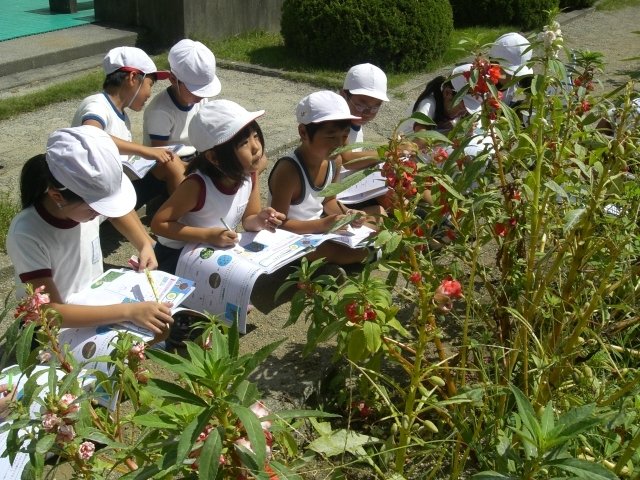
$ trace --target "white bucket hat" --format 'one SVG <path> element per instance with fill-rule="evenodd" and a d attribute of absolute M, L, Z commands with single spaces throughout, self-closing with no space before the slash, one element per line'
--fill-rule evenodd
<path fill-rule="evenodd" d="M 58 182 L 81 198 L 96 212 L 107 217 L 120 217 L 128 213 L 134 208 L 136 201 L 136 194 L 132 183 L 123 172 L 120 154 L 110 135 L 101 129 L 88 125 L 61 129 L 51 134 L 47 142 L 46 161 L 52 175 Z"/>
<path fill-rule="evenodd" d="M 183 39 L 174 45 L 171 49 L 168 55 L 168 59 L 172 73 L 180 80 L 191 93 L 200 97 L 212 97 L 219 94 L 221 90 L 221 83 L 219 79 L 216 75 L 216 60 L 214 55 L 209 48 L 200 42 L 187 39 Z"/>
<path fill-rule="evenodd" d="M 343 97 L 331 91 L 326 90 L 315 92 L 303 98 L 298 104 L 296 110 L 296 118 L 299 124 L 306 124 L 337 120 L 360 120 L 361 118 L 351 114 L 348 104 Z"/>
<path fill-rule="evenodd" d="M 189 139 L 192 144 L 199 152 L 203 152 L 230 140 L 247 125 L 264 114 L 264 110 L 250 112 L 235 102 L 227 100 L 214 100 L 204 104 L 199 110 L 195 117 L 191 121 L 188 129 Z"/>
<path fill-rule="evenodd" d="M 466 86 L 470 86 L 464 74 L 470 71 L 473 66 L 471 63 L 458 66 L 453 69 L 451 76 L 451 82 L 453 89 L 457 92 L 462 90 Z M 480 110 L 482 105 L 481 100 L 468 93 L 461 97 L 467 111 L 472 114 Z"/>
<path fill-rule="evenodd" d="M 343 90 L 348 90 L 351 94 L 358 95 L 364 95 L 384 101 L 389 101 L 387 94 L 387 78 L 385 73 L 378 67 L 369 63 L 352 66 L 347 73 L 343 86 Z"/>
<path fill-rule="evenodd" d="M 499 37 L 492 46 L 489 52 L 490 58 L 497 60 L 504 71 L 511 76 L 519 77 L 533 74 L 533 69 L 525 64 L 531 60 L 532 55 L 531 44 L 525 37 L 518 33 L 514 32 L 510 32 Z"/>
<path fill-rule="evenodd" d="M 123 46 L 111 49 L 103 59 L 103 68 L 106 74 L 108 75 L 119 70 L 128 71 L 136 71 L 146 75 L 155 74 L 158 80 L 163 80 L 169 77 L 169 71 L 159 71 L 150 57 L 142 50 L 136 47 Z"/>

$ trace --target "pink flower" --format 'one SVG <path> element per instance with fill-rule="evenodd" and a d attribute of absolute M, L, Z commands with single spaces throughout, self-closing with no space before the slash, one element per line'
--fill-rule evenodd
<path fill-rule="evenodd" d="M 56 414 L 48 412 L 42 416 L 42 425 L 45 431 L 50 432 L 54 431 L 57 427 L 63 423 L 61 418 L 56 415 Z"/>
<path fill-rule="evenodd" d="M 76 435 L 74 430 L 71 425 L 63 424 L 59 426 L 57 433 L 56 440 L 59 443 L 67 443 L 73 441 Z"/>
<path fill-rule="evenodd" d="M 436 289 L 436 293 L 444 295 L 450 298 L 459 298 L 463 297 L 461 284 L 456 280 L 452 279 L 451 277 L 447 277 L 442 281 L 440 286 Z"/>
<path fill-rule="evenodd" d="M 270 413 L 261 401 L 257 401 L 252 405 L 250 406 L 250 410 L 259 418 L 261 418 L 269 415 Z M 268 420 L 264 420 L 266 421 L 261 421 L 261 426 L 263 430 L 268 430 L 271 426 L 272 422 Z"/>
<path fill-rule="evenodd" d="M 59 405 L 60 410 L 65 413 L 76 413 L 79 409 L 79 405 L 76 403 L 74 403 L 77 398 L 74 394 L 67 393 L 60 398 Z"/>
<path fill-rule="evenodd" d="M 144 360 L 145 358 L 145 344 L 141 342 L 133 345 L 129 353 L 131 357 L 136 357 L 140 360 Z"/>
<path fill-rule="evenodd" d="M 249 440 L 244 437 L 242 437 L 237 439 L 234 443 L 238 446 L 242 447 L 254 453 L 252 449 L 251 442 L 250 444 Z"/>
<path fill-rule="evenodd" d="M 432 157 L 434 162 L 437 164 L 441 164 L 443 163 L 447 160 L 449 155 L 447 151 L 443 148 L 442 147 L 438 147 L 433 153 Z"/>
<path fill-rule="evenodd" d="M 49 294 L 42 293 L 44 290 L 44 286 L 40 286 L 34 290 L 33 294 L 27 296 L 23 298 L 17 307 L 14 315 L 15 319 L 21 316 L 24 323 L 28 323 L 40 320 L 41 306 L 42 305 L 50 303 Z"/>
<path fill-rule="evenodd" d="M 89 441 L 85 441 L 79 446 L 78 455 L 81 461 L 86 461 L 90 459 L 93 455 L 95 451 L 95 444 Z"/>

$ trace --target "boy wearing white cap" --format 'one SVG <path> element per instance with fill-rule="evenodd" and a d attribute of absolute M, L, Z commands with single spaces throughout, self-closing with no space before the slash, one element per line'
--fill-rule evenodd
<path fill-rule="evenodd" d="M 340 93 L 347 101 L 351 114 L 359 118 L 351 122 L 347 144 L 359 143 L 364 141 L 364 135 L 363 126 L 373 120 L 384 103 L 390 100 L 387 95 L 387 78 L 385 73 L 378 67 L 370 63 L 365 63 L 351 67 L 347 73 Z M 362 152 L 362 149 L 355 149 L 348 152 L 343 152 L 342 157 L 344 163 L 349 163 L 345 168 L 352 169 L 363 168 L 377 161 L 351 162 L 354 160 L 371 155 L 371 152 Z"/>
<path fill-rule="evenodd" d="M 352 121 L 357 121 L 361 118 L 351 114 L 346 100 L 336 93 L 329 91 L 320 91 L 311 94 L 302 99 L 297 106 L 296 115 L 301 143 L 295 150 L 275 163 L 268 180 L 270 204 L 274 209 L 286 215 L 282 228 L 301 234 L 312 233 L 326 233 L 347 214 L 360 214 L 354 222 L 354 226 L 362 225 L 366 213 L 347 209 L 334 197 L 321 197 L 317 194 L 335 180 L 340 167 L 340 160 L 332 155 L 333 151 L 346 143 Z M 342 265 L 362 262 L 368 255 L 367 249 L 351 249 L 345 246 L 325 241 L 316 250 L 307 256 L 310 260 L 325 257 L 328 262 Z"/>
<path fill-rule="evenodd" d="M 49 137 L 46 155 L 38 155 L 28 160 L 23 167 L 20 178 L 22 210 L 12 221 L 7 237 L 7 249 L 15 270 L 18 295 L 24 294 L 22 283 L 30 283 L 35 287 L 44 286 L 44 291 L 49 294 L 52 308 L 61 314 L 64 327 L 80 327 L 104 325 L 129 320 L 158 334 L 165 330 L 172 321 L 169 305 L 148 302 L 102 306 L 68 305 L 73 294 L 87 287 L 102 271 L 102 255 L 99 238 L 99 226 L 104 217 L 110 217 L 113 224 L 139 251 L 141 268 L 155 268 L 156 262 L 150 237 L 144 233 L 134 212 L 135 194 L 132 184 L 123 172 L 119 153 L 110 135 L 89 125 L 58 130 Z"/>
<path fill-rule="evenodd" d="M 155 96 L 145 111 L 143 129 L 145 145 L 150 145 L 155 147 L 178 144 L 184 144 L 187 148 L 177 154 L 183 157 L 196 153 L 188 136 L 188 127 L 191 120 L 208 98 L 218 95 L 221 90 L 221 84 L 216 74 L 216 60 L 214 54 L 203 43 L 187 39 L 183 39 L 173 46 L 168 55 L 171 73 L 169 79 L 171 84 L 167 89 Z"/>
<path fill-rule="evenodd" d="M 109 51 L 102 62 L 106 76 L 103 85 L 103 92 L 85 98 L 77 109 L 72 122 L 72 126 L 91 125 L 107 132 L 116 144 L 121 155 L 121 160 L 126 161 L 130 155 L 138 155 L 144 158 L 156 160 L 157 164 L 147 176 L 133 183 L 139 200 L 136 209 L 153 197 L 167 190 L 172 191 L 184 178 L 184 166 L 171 151 L 160 148 L 154 148 L 133 142 L 130 127 L 130 121 L 125 109 L 141 111 L 151 94 L 151 89 L 155 81 L 169 78 L 169 71 L 158 71 L 153 61 L 144 51 L 135 47 L 118 47 Z"/>

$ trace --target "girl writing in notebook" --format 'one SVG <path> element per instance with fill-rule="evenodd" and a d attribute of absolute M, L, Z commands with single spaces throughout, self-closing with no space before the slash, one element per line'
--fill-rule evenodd
<path fill-rule="evenodd" d="M 189 242 L 205 243 L 217 247 L 232 247 L 239 239 L 234 229 L 241 223 L 245 231 L 275 230 L 286 217 L 272 208 L 261 208 L 257 173 L 263 168 L 265 160 L 264 137 L 256 119 L 264 114 L 264 110 L 250 112 L 234 102 L 226 100 L 215 100 L 204 105 L 189 124 L 189 139 L 200 154 L 190 162 L 186 172 L 187 177 L 173 194 L 158 210 L 151 223 L 151 228 L 159 237 L 155 249 L 161 270 L 174 273 L 181 250 Z"/>
<path fill-rule="evenodd" d="M 12 221 L 7 237 L 7 249 L 15 270 L 18 295 L 23 294 L 22 283 L 31 283 L 35 289 L 42 285 L 51 298 L 50 306 L 62 315 L 62 327 L 83 327 L 105 325 L 128 320 L 157 334 L 162 333 L 173 322 L 170 312 L 170 305 L 156 302 L 127 303 L 105 306 L 74 305 L 69 303 L 73 295 L 87 287 L 102 273 L 103 266 L 99 235 L 99 227 L 102 220 L 109 217 L 114 225 L 139 251 L 140 268 L 154 268 L 156 264 L 151 238 L 146 234 L 133 208 L 136 198 L 132 184 L 123 172 L 118 150 L 109 134 L 90 125 L 57 130 L 49 137 L 46 155 L 38 155 L 28 160 L 22 169 L 20 182 L 22 210 Z"/>

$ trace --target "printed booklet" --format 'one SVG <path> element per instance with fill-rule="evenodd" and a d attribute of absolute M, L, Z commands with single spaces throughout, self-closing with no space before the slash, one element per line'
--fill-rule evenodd
<path fill-rule="evenodd" d="M 176 270 L 177 275 L 195 280 L 196 287 L 194 293 L 184 302 L 185 306 L 197 311 L 218 315 L 226 323 L 231 324 L 237 319 L 239 332 L 246 333 L 246 318 L 252 290 L 257 279 L 260 275 L 272 273 L 283 266 L 303 256 L 325 241 L 334 241 L 356 248 L 363 247 L 373 230 L 364 226 L 359 228 L 348 227 L 335 233 L 301 235 L 281 229 L 275 231 L 245 232 L 239 234 L 239 242 L 236 246 L 228 248 L 215 248 L 202 244 L 189 244 L 183 248 Z"/>

